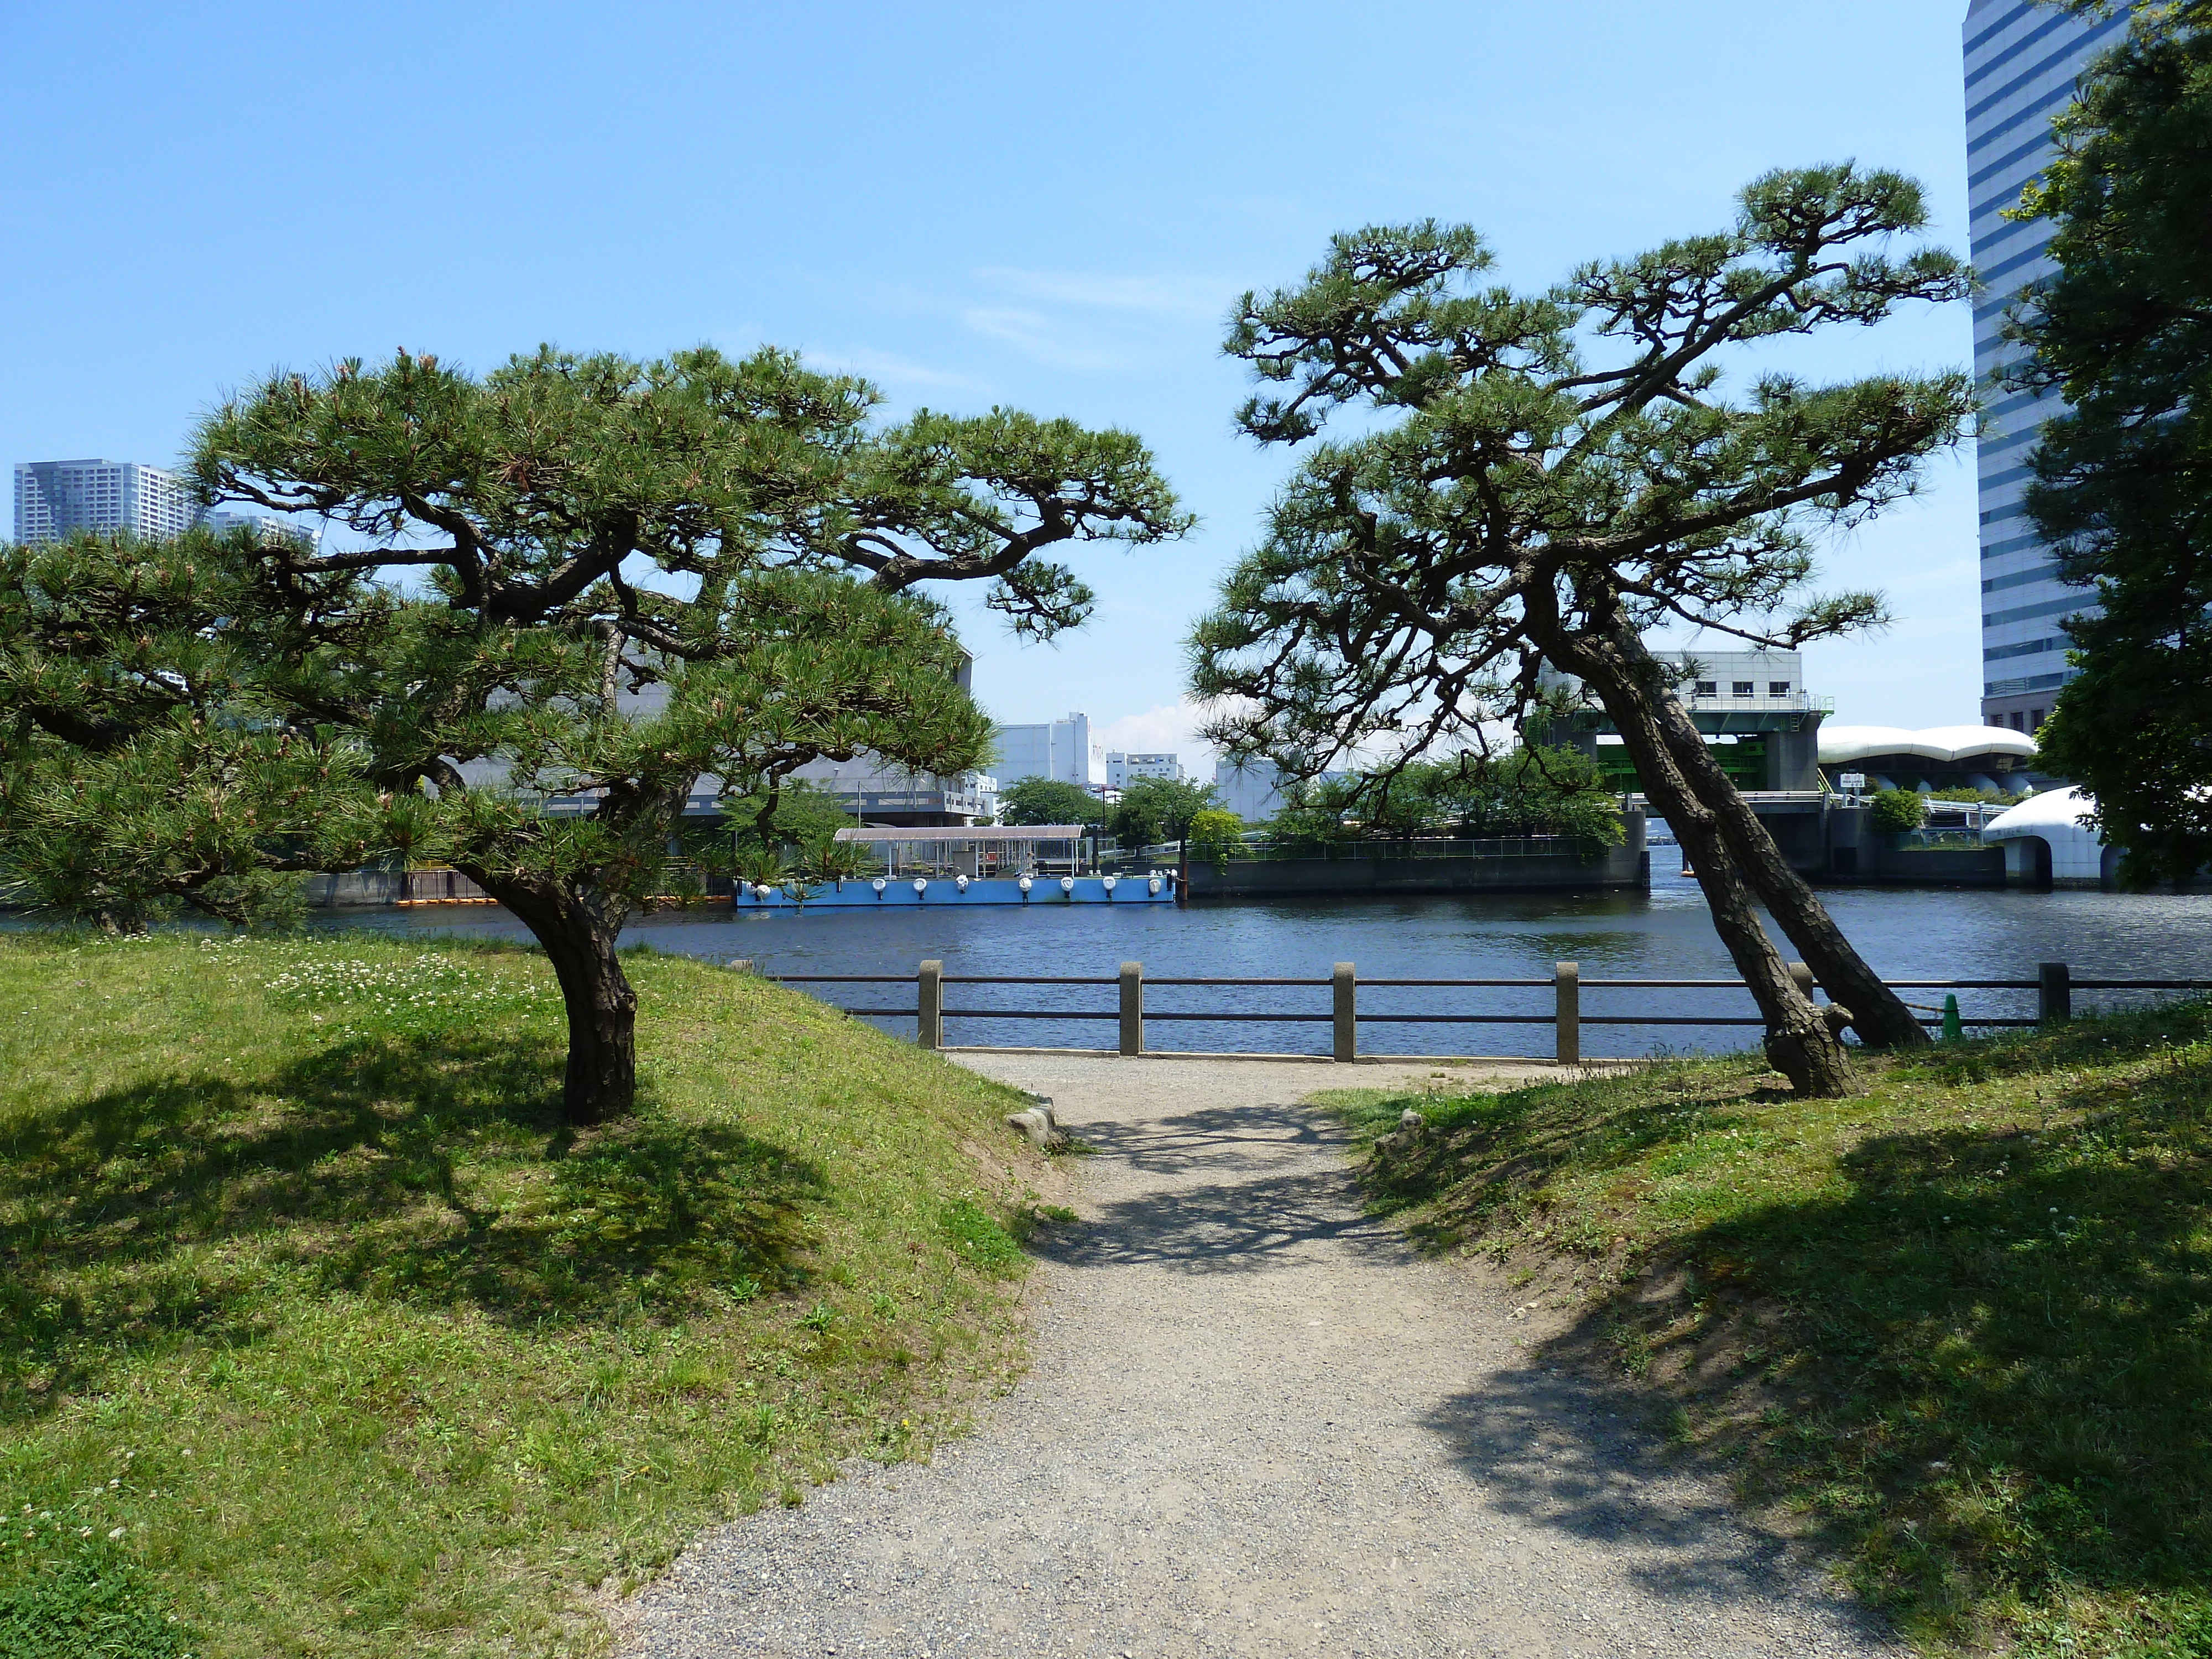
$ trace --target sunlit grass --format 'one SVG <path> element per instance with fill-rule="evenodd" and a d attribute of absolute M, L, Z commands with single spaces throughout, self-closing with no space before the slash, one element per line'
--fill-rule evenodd
<path fill-rule="evenodd" d="M 579 1134 L 557 1124 L 563 1021 L 548 969 L 534 953 L 376 940 L 97 942 L 17 935 L 0 942 L 0 1511 L 24 1522 L 0 1534 L 0 1621 L 21 1588 L 135 1568 L 134 1604 L 190 1633 L 189 1651 L 209 1656 L 598 1651 L 605 1631 L 592 1594 L 648 1573 L 702 1524 L 764 1502 L 793 1501 L 846 1455 L 921 1455 L 1017 1358 L 1008 1291 L 1036 1162 L 997 1120 L 1019 1101 L 997 1087 L 776 987 L 684 960 L 636 954 L 644 1103 L 633 1119 Z"/>
<path fill-rule="evenodd" d="M 2138 1658 L 2212 1654 L 2212 1012 L 2200 1004 L 2078 1023 L 2047 1036 L 1956 1045 L 1911 1062 L 1865 1058 L 1856 1098 L 1801 1102 L 1747 1059 L 1664 1066 L 1640 1075 L 1468 1096 L 1332 1097 L 1370 1139 L 1415 1105 L 1432 1126 L 1407 1149 L 1370 1165 L 1370 1191 L 1433 1248 L 1483 1253 L 1568 1300 L 1579 1319 L 1559 1350 L 1613 1364 L 1673 1406 L 1675 1436 L 1730 1462 L 1748 1498 L 1795 1512 L 1827 1534 L 1858 1586 L 1926 1648 Z"/>

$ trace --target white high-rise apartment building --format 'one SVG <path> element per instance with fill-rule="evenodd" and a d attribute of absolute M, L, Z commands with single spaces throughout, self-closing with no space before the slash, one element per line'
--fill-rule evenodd
<path fill-rule="evenodd" d="M 95 459 L 18 465 L 15 470 L 15 538 L 20 544 L 55 541 L 77 530 L 123 531 L 149 539 L 180 535 L 198 520 L 199 507 L 184 482 L 165 471 L 137 464 Z"/>
<path fill-rule="evenodd" d="M 1090 791 L 1099 787 L 1103 750 L 1092 742 L 1088 716 L 1079 711 L 1060 720 L 1036 724 L 1000 726 L 996 732 L 998 757 L 994 771 L 1005 786 L 1033 777 L 1072 783 Z"/>
<path fill-rule="evenodd" d="M 1972 0 L 1963 30 L 1972 253 L 1982 289 L 1974 301 L 1975 365 L 1986 402 L 1978 450 L 1984 722 L 2032 732 L 2048 713 L 2057 690 L 2071 675 L 2064 658 L 2069 643 L 2057 626 L 2063 616 L 2095 608 L 2085 590 L 2059 582 L 2053 553 L 2035 534 L 2022 500 L 2039 428 L 2064 406 L 2057 398 L 2005 391 L 1998 379 L 2021 350 L 2001 337 L 2005 316 L 2027 285 L 2056 269 L 2045 252 L 2051 228 L 2047 221 L 2013 221 L 2002 216 L 2054 154 L 2050 122 L 2071 100 L 2077 78 L 2095 58 L 2125 38 L 2129 6 L 2123 1 L 2110 17 L 2081 16 L 2034 0 Z"/>

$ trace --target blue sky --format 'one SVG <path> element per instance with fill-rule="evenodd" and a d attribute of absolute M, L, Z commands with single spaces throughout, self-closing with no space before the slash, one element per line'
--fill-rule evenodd
<path fill-rule="evenodd" d="M 967 628 L 986 706 L 1011 721 L 1083 710 L 1123 746 L 1186 749 L 1180 641 L 1289 464 L 1233 434 L 1243 376 L 1218 350 L 1224 311 L 1242 289 L 1294 281 L 1339 228 L 1433 216 L 1480 227 L 1511 281 L 1541 285 L 1578 261 L 1725 224 L 1734 190 L 1766 167 L 1852 156 L 1924 179 L 1942 240 L 1966 250 L 1959 4 L 1899 0 L 1578 0 L 1578 3 L 796 6 L 58 4 L 9 0 L 0 280 L 9 341 L 0 360 L 0 454 L 9 461 L 92 455 L 169 463 L 197 414 L 222 389 L 267 370 L 410 347 L 482 368 L 541 342 L 647 355 L 705 340 L 737 352 L 767 340 L 876 379 L 894 410 L 1011 404 L 1139 432 L 1203 523 L 1187 544 L 1088 559 L 1103 603 L 1083 635 L 1021 648 L 978 614 Z M 1980 674 L 1971 450 L 1933 466 L 1925 494 L 1829 550 L 1831 581 L 1885 589 L 1901 620 L 1885 638 L 1815 648 L 1807 678 L 1844 720 L 1920 725 L 1974 720 Z M 1810 360 L 1830 374 L 1967 363 L 1971 319 L 1960 305 L 1854 337 Z"/>

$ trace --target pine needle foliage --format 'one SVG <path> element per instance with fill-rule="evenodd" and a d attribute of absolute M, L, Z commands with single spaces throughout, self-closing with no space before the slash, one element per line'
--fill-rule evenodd
<path fill-rule="evenodd" d="M 570 1016 L 567 1109 L 580 1123 L 626 1109 L 635 1092 L 635 998 L 614 951 L 626 917 L 669 893 L 686 805 L 699 790 L 772 797 L 806 763 L 869 752 L 921 772 L 958 772 L 988 759 L 992 726 L 959 683 L 963 653 L 933 585 L 979 580 L 1018 635 L 1045 638 L 1087 617 L 1092 590 L 1044 551 L 1063 543 L 1149 544 L 1179 535 L 1189 522 L 1135 437 L 1006 410 L 877 423 L 873 388 L 767 349 L 738 361 L 703 347 L 650 362 L 544 349 L 479 377 L 406 351 L 374 368 L 348 359 L 319 375 L 278 374 L 220 404 L 197 434 L 191 472 L 204 499 L 323 518 L 353 544 L 328 551 L 242 535 L 150 544 L 79 538 L 58 548 L 12 550 L 0 566 L 0 703 L 12 717 L 3 862 L 44 900 L 128 927 L 167 901 L 245 920 L 272 874 L 355 867 L 375 854 L 451 864 L 525 921 L 552 958 Z"/>
<path fill-rule="evenodd" d="M 1764 903 L 1863 1037 L 1876 1043 L 1917 1043 L 1918 1024 L 1856 955 L 1712 757 L 1642 635 L 1673 623 L 1786 647 L 1880 624 L 1887 614 L 1877 594 L 1813 592 L 1814 531 L 1857 523 L 1915 489 L 1924 458 L 1958 440 L 1972 404 L 1968 375 L 1881 374 L 1821 385 L 1758 361 L 1769 343 L 1878 322 L 1903 305 L 1963 298 L 1967 272 L 1952 253 L 1917 241 L 1927 217 L 1921 188 L 1901 174 L 1845 163 L 1772 172 L 1744 189 L 1735 223 L 1626 258 L 1592 261 L 1543 292 L 1517 292 L 1487 276 L 1494 256 L 1473 228 L 1430 221 L 1343 233 L 1300 284 L 1242 300 L 1225 343 L 1261 384 L 1238 418 L 1256 441 L 1305 447 L 1270 512 L 1262 540 L 1233 568 L 1190 641 L 1194 690 L 1221 711 L 1207 734 L 1234 759 L 1265 758 L 1309 779 L 1349 758 L 1381 783 L 1425 754 L 1485 745 L 1546 704 L 1546 664 L 1571 675 L 1612 717 L 1644 787 L 1683 840 L 1726 941 L 1770 1024 L 1769 1054 L 1800 1090 L 1833 1094 L 1846 1085 L 1838 1035 L 1793 984 L 1754 908 Z M 1357 412 L 1350 434 L 1323 437 L 1331 416 Z"/>

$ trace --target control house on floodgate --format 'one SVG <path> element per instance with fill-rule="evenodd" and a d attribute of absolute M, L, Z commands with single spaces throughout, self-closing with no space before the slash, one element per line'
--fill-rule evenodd
<path fill-rule="evenodd" d="M 1741 792 L 1818 793 L 1821 788 L 1817 734 L 1821 722 L 1832 709 L 1832 699 L 1810 696 L 1803 685 L 1802 654 L 1791 651 L 1753 649 L 1738 651 L 1656 651 L 1652 654 L 1680 672 L 1677 693 L 1728 777 Z M 1642 792 L 1618 731 L 1594 699 L 1568 716 L 1548 721 L 1540 741 L 1581 748 L 1594 758 L 1614 787 L 1625 793 Z M 1547 667 L 1543 684 L 1579 692 L 1579 682 Z"/>

